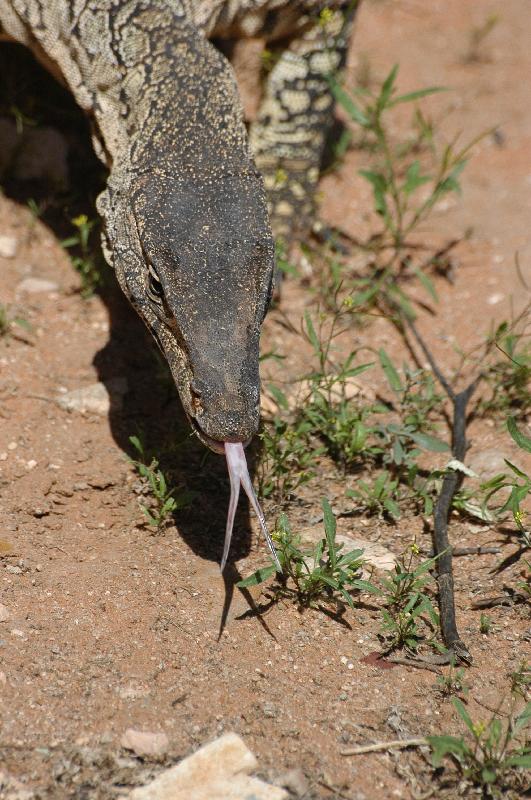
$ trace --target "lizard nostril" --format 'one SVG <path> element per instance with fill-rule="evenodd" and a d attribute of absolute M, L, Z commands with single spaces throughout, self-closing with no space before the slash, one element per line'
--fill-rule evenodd
<path fill-rule="evenodd" d="M 199 399 L 202 395 L 201 389 L 200 389 L 197 384 L 193 379 L 190 383 L 190 389 L 191 393 L 194 397 L 195 398 Z"/>

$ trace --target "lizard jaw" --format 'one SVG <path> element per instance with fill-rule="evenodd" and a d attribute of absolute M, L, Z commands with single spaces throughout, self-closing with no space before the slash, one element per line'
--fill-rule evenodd
<path fill-rule="evenodd" d="M 220 454 L 225 454 L 225 441 L 216 440 L 207 435 L 202 429 L 195 418 L 189 417 L 193 430 L 202 443 L 215 453 Z M 250 443 L 251 439 L 250 438 L 245 441 L 233 442 L 228 442 L 240 444 L 245 448 Z"/>

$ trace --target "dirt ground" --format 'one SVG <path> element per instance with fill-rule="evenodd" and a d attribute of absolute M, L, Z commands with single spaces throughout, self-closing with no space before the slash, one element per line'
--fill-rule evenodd
<path fill-rule="evenodd" d="M 16 253 L 0 259 L 0 301 L 29 322 L 32 330 L 0 339 L 0 601 L 8 611 L 0 626 L 0 767 L 40 798 L 110 798 L 227 730 L 239 732 L 258 757 L 261 775 L 276 782 L 291 768 L 302 769 L 309 783 L 305 798 L 372 800 L 428 796 L 431 771 L 419 751 L 346 757 L 340 751 L 357 744 L 461 730 L 452 707 L 436 690 L 433 672 L 404 666 L 384 670 L 362 659 L 380 648 L 378 610 L 369 602 L 345 614 L 344 622 L 282 603 L 260 615 L 253 612 L 260 591 L 240 592 L 233 583 L 264 562 L 264 544 L 241 506 L 232 565 L 222 579 L 219 570 L 228 493 L 224 462 L 190 437 L 176 397 L 147 333 L 112 282 L 102 294 L 84 300 L 76 290 L 80 281 L 56 235 L 76 208 L 68 207 L 57 226 L 48 227 L 12 192 L 0 197 L 0 235 L 16 238 Z M 515 251 L 531 285 L 531 105 L 529 101 L 531 30 L 527 0 L 365 1 L 361 8 L 348 66 L 355 77 L 369 65 L 372 78 L 380 83 L 395 62 L 400 64 L 399 85 L 404 92 L 435 83 L 452 89 L 427 101 L 443 136 L 472 138 L 486 129 L 497 129 L 478 143 L 462 178 L 463 194 L 439 205 L 421 233 L 434 244 L 471 233 L 454 251 L 455 282 L 436 281 L 440 299 L 435 315 L 423 314 L 418 324 L 447 371 L 457 364 L 455 348 L 482 340 L 492 320 L 504 319 L 527 300 L 514 266 Z M 530 651 L 531 627 L 528 608 L 499 606 L 488 611 L 493 627 L 488 635 L 479 632 L 479 612 L 471 609 L 472 598 L 495 594 L 516 583 L 523 567 L 518 560 L 499 573 L 494 568 L 518 549 L 510 533 L 454 517 L 449 531 L 454 545 L 499 545 L 502 553 L 454 559 L 458 626 L 475 660 L 467 675 L 471 714 L 483 718 L 508 690 L 507 676 Z M 139 432 L 172 475 L 198 493 L 191 510 L 176 514 L 175 523 L 157 537 L 143 527 L 128 436 Z M 352 149 L 340 170 L 323 179 L 322 217 L 361 238 L 377 227 L 367 183 L 357 174 L 368 155 Z M 298 328 L 301 313 L 311 299 L 301 283 L 287 280 L 280 310 L 271 311 L 264 325 L 264 347 L 287 354 L 282 378 L 299 376 L 307 354 L 299 337 L 285 329 L 285 315 Z M 398 554 L 415 536 L 423 548 L 432 544 L 422 519 L 409 517 L 396 524 L 356 517 L 340 519 L 340 529 L 383 544 Z M 322 495 L 340 507 L 345 489 L 324 463 L 322 475 L 287 509 L 294 526 L 318 520 Z M 65 392 L 118 378 L 122 388 L 107 415 L 69 413 L 56 402 Z M 498 421 L 472 423 L 470 460 L 484 453 L 526 464 Z M 161 762 L 133 758 L 119 747 L 126 728 L 167 733 L 171 747 Z M 381 318 L 355 335 L 399 353 L 393 328 Z M 480 60 L 466 62 L 470 36 L 493 13 L 500 18 L 480 47 Z M 27 292 L 20 283 L 31 277 L 52 282 L 47 291 Z M 15 797 L 5 785 L 0 797 Z"/>

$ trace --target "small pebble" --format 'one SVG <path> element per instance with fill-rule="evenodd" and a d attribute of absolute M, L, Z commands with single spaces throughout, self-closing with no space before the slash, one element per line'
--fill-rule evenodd
<path fill-rule="evenodd" d="M 19 283 L 17 287 L 18 291 L 25 292 L 29 294 L 48 293 L 57 291 L 58 285 L 54 282 L 48 280 L 29 277 Z"/>
<path fill-rule="evenodd" d="M 128 729 L 121 738 L 120 743 L 123 748 L 131 750 L 138 756 L 161 756 L 165 754 L 169 747 L 169 741 L 166 734 L 141 731 L 133 729 Z"/>
<path fill-rule="evenodd" d="M 18 242 L 16 238 L 11 236 L 5 235 L 0 235 L 0 257 L 7 258 L 14 258 L 17 252 L 18 246 Z"/>

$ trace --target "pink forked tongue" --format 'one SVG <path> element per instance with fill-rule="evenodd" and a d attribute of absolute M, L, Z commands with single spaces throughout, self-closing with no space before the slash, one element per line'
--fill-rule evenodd
<path fill-rule="evenodd" d="M 224 442 L 224 448 L 229 474 L 231 491 L 224 547 L 221 563 L 221 572 L 225 567 L 230 547 L 235 516 L 241 483 L 256 514 L 278 571 L 281 572 L 281 567 L 270 535 L 267 527 L 264 515 L 259 504 L 250 479 L 244 449 L 242 443 L 232 443 Z"/>

